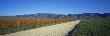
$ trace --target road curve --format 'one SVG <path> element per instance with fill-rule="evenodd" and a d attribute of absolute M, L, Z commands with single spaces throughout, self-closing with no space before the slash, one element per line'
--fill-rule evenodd
<path fill-rule="evenodd" d="M 75 26 L 76 25 L 82 20 L 75 20 L 77 21 L 73 21 L 59 24 L 49 26 L 40 28 L 33 29 L 19 32 L 8 34 L 4 35 L 0 35 L 1 36 L 64 36 L 68 34 L 68 32 L 72 30 Z"/>

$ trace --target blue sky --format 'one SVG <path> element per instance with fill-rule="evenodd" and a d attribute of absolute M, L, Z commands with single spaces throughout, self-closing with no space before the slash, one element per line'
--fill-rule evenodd
<path fill-rule="evenodd" d="M 7 16 L 20 15 L 27 14 L 42 13 L 49 13 L 64 14 L 73 14 L 88 13 L 109 13 L 110 11 L 110 0 L 0 0 L 0 16 Z"/>

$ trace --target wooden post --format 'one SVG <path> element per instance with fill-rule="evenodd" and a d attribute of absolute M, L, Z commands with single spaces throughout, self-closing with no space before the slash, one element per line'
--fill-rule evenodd
<path fill-rule="evenodd" d="M 20 22 L 19 24 L 19 19 L 17 22 L 17 31 L 19 27 Z"/>
<path fill-rule="evenodd" d="M 17 24 L 19 27 L 19 21 L 18 19 L 18 24 Z"/>
<path fill-rule="evenodd" d="M 39 25 L 39 20 L 40 20 L 38 17 L 38 23 Z"/>

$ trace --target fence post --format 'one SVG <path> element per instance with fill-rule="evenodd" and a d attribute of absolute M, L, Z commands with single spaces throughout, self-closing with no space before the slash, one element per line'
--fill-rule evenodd
<path fill-rule="evenodd" d="M 38 17 L 38 23 L 39 25 L 39 20 L 40 20 Z"/>

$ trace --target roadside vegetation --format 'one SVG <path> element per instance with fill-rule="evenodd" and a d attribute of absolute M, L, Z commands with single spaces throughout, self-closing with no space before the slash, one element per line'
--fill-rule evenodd
<path fill-rule="evenodd" d="M 11 33 L 23 31 L 32 29 L 37 28 L 48 26 L 57 24 L 69 21 L 71 20 L 59 19 L 55 19 L 41 18 L 37 19 L 37 18 L 32 19 L 31 17 L 31 19 L 29 18 L 15 19 L 16 18 L 12 19 L 6 18 L 8 19 L 0 19 L 0 35 L 3 35 Z"/>
<path fill-rule="evenodd" d="M 110 36 L 110 19 L 108 18 L 109 19 L 103 18 L 100 18 L 96 19 L 86 19 L 81 21 L 73 30 L 68 33 L 69 35 L 67 36 Z"/>
<path fill-rule="evenodd" d="M 24 25 L 16 26 L 10 26 L 0 27 L 0 35 L 3 35 L 11 33 L 23 31 L 32 29 L 37 28 L 45 27 L 46 26 L 55 25 L 57 23 L 53 23 L 43 24 L 39 24 L 35 23 L 37 24 Z"/>

